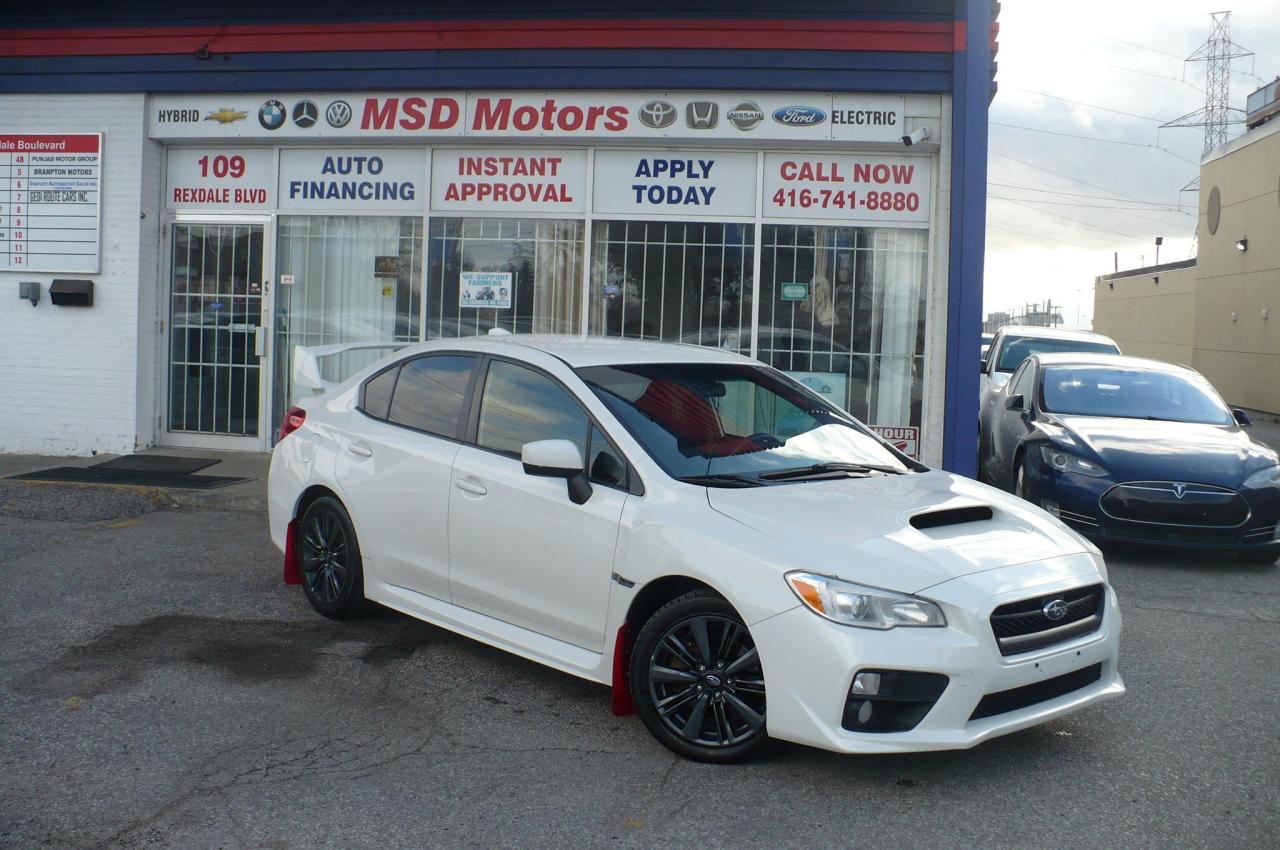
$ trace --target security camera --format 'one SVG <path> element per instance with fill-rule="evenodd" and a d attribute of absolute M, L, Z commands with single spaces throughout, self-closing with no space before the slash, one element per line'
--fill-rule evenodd
<path fill-rule="evenodd" d="M 931 138 L 931 131 L 926 127 L 921 127 L 902 137 L 902 143 L 908 147 Z"/>

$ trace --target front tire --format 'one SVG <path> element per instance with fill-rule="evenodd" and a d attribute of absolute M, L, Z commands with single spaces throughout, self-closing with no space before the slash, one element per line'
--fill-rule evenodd
<path fill-rule="evenodd" d="M 735 763 L 755 755 L 767 742 L 764 675 L 757 650 L 750 633 L 732 606 L 722 597 L 707 589 L 684 594 L 663 606 L 644 624 L 636 639 L 631 658 L 630 681 L 639 716 L 658 741 L 681 756 L 702 762 Z"/>
<path fill-rule="evenodd" d="M 1031 501 L 1026 491 L 1026 487 L 1028 463 L 1025 456 L 1019 459 L 1015 475 L 1013 490 L 1014 495 L 1024 500 Z"/>
<path fill-rule="evenodd" d="M 311 503 L 302 515 L 297 543 L 297 554 L 305 595 L 316 611 L 331 619 L 348 619 L 366 613 L 368 606 L 363 591 L 362 559 L 356 535 L 348 513 L 336 498 L 324 496 Z"/>

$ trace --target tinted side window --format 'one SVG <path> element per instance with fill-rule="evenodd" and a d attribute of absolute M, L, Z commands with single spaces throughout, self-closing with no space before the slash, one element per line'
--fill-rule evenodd
<path fill-rule="evenodd" d="M 393 390 L 398 372 L 398 367 L 393 367 L 375 376 L 365 383 L 361 405 L 361 409 L 371 416 L 378 419 L 386 419 Z"/>
<path fill-rule="evenodd" d="M 592 426 L 588 455 L 588 473 L 590 481 L 612 486 L 625 487 L 627 466 L 599 429 Z"/>
<path fill-rule="evenodd" d="M 1024 362 L 1019 368 L 1017 374 L 1012 378 L 1011 383 L 1010 395 L 1024 395 L 1024 404 L 1027 408 L 1031 407 L 1033 382 L 1032 378 L 1034 371 L 1029 362 Z"/>
<path fill-rule="evenodd" d="M 484 448 L 519 456 L 523 445 L 528 442 L 551 439 L 566 439 L 572 441 L 584 456 L 588 425 L 587 417 L 578 404 L 565 390 L 549 378 L 535 371 L 503 361 L 493 361 L 489 367 L 480 407 L 477 443 Z"/>
<path fill-rule="evenodd" d="M 402 425 L 452 439 L 457 438 L 467 386 L 475 360 L 474 356 L 460 355 L 434 355 L 408 361 L 402 366 L 390 407 L 389 421 Z"/>

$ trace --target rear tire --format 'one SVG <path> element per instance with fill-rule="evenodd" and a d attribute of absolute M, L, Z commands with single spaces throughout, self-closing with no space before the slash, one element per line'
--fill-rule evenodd
<path fill-rule="evenodd" d="M 758 753 L 767 743 L 764 676 L 756 647 L 746 626 L 727 600 L 709 590 L 696 590 L 673 599 L 650 617 L 638 634 L 631 657 L 630 683 L 639 716 L 656 739 L 675 753 L 694 760 L 719 764 L 740 762 Z"/>
<path fill-rule="evenodd" d="M 330 496 L 323 496 L 311 503 L 302 515 L 296 546 L 303 588 L 308 600 L 318 613 L 333 619 L 349 619 L 366 613 L 369 607 L 364 595 L 362 560 L 357 538 L 349 516 L 340 501 Z"/>

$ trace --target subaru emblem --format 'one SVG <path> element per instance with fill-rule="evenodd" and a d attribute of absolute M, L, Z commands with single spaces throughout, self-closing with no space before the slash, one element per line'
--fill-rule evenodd
<path fill-rule="evenodd" d="M 645 126 L 654 129 L 663 129 L 669 127 L 675 122 L 677 115 L 677 109 L 671 104 L 664 101 L 652 101 L 643 105 L 638 112 L 639 121 Z"/>
<path fill-rule="evenodd" d="M 1068 606 L 1064 599 L 1057 598 L 1045 603 L 1042 608 L 1042 612 L 1045 617 L 1052 621 L 1057 621 L 1062 619 L 1068 614 Z"/>
<path fill-rule="evenodd" d="M 718 106 L 715 102 L 707 101 L 696 101 L 688 104 L 686 110 L 686 123 L 691 129 L 706 130 L 715 128 L 718 123 Z"/>
<path fill-rule="evenodd" d="M 326 110 L 326 120 L 331 127 L 338 128 L 345 127 L 351 119 L 352 115 L 352 111 L 350 106 L 346 101 L 338 100 L 329 104 Z"/>
<path fill-rule="evenodd" d="M 818 108 L 807 106 L 787 106 L 775 110 L 772 115 L 774 121 L 789 126 L 814 126 L 824 123 L 827 118 L 826 112 Z"/>
<path fill-rule="evenodd" d="M 764 114 L 755 102 L 742 102 L 726 113 L 727 120 L 741 131 L 749 131 L 759 124 L 764 119 Z"/>
<path fill-rule="evenodd" d="M 287 111 L 283 103 L 278 100 L 272 99 L 265 102 L 259 110 L 259 123 L 266 130 L 276 130 L 283 126 L 287 116 Z"/>
<path fill-rule="evenodd" d="M 317 122 L 319 117 L 317 105 L 310 100 L 300 100 L 293 106 L 292 117 L 295 125 L 301 128 L 308 128 L 314 126 Z"/>

